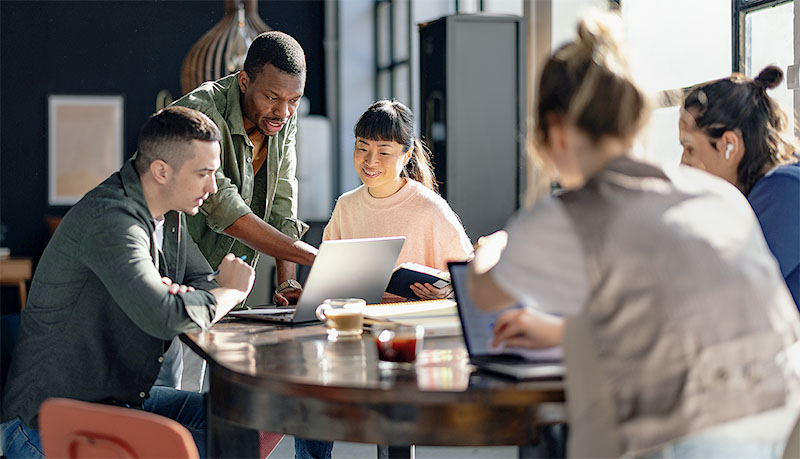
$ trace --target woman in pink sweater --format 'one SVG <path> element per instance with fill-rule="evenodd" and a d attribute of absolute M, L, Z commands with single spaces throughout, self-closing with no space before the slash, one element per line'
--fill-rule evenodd
<path fill-rule="evenodd" d="M 472 256 L 472 246 L 458 217 L 439 194 L 430 160 L 430 152 L 413 133 L 413 115 L 408 107 L 394 100 L 382 100 L 372 104 L 360 117 L 355 127 L 356 142 L 353 157 L 355 169 L 364 185 L 340 196 L 322 236 L 324 240 L 392 236 L 405 236 L 406 240 L 397 263 L 413 262 L 446 271 L 448 261 L 466 260 Z M 419 297 L 424 299 L 445 298 L 452 292 L 450 286 L 438 289 L 429 284 L 415 283 L 409 287 Z"/>

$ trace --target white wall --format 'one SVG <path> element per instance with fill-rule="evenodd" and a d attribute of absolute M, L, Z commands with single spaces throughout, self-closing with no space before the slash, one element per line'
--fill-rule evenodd
<path fill-rule="evenodd" d="M 625 25 L 629 57 L 634 77 L 639 85 L 652 96 L 656 97 L 659 91 L 677 89 L 730 74 L 732 58 L 731 53 L 731 0 L 672 0 L 668 2 L 654 2 L 650 0 L 624 0 L 622 4 L 622 15 Z M 637 154 L 640 158 L 657 163 L 666 168 L 678 167 L 682 150 L 678 136 L 679 107 L 657 108 L 652 114 L 650 124 L 644 131 Z"/>

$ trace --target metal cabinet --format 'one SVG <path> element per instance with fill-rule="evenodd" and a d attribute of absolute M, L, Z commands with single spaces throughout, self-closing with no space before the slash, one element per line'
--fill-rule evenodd
<path fill-rule="evenodd" d="M 422 134 L 432 151 L 436 175 L 440 183 L 440 191 L 460 217 L 473 243 L 479 237 L 504 227 L 508 219 L 520 205 L 525 166 L 524 154 L 525 140 L 524 23 L 521 17 L 512 15 L 471 14 L 447 16 L 420 26 L 420 114 Z"/>

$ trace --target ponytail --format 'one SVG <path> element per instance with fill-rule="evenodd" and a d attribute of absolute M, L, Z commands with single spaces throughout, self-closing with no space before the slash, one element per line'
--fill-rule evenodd
<path fill-rule="evenodd" d="M 407 161 L 401 174 L 422 184 L 438 194 L 438 185 L 435 178 L 435 175 L 431 161 L 431 152 L 422 141 L 415 137 L 412 143 L 412 149 L 411 158 Z"/>

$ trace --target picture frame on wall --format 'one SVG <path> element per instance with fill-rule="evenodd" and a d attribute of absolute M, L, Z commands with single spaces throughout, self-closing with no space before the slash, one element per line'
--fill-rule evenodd
<path fill-rule="evenodd" d="M 121 167 L 123 163 L 123 119 L 124 99 L 122 95 L 49 95 L 48 100 L 48 204 L 53 205 L 73 205 L 86 193 L 98 185 Z"/>

